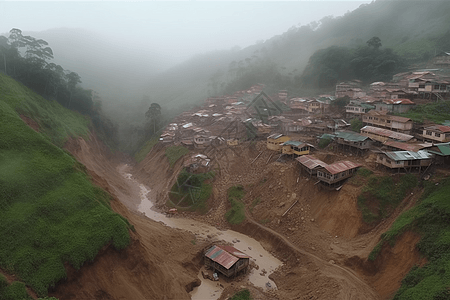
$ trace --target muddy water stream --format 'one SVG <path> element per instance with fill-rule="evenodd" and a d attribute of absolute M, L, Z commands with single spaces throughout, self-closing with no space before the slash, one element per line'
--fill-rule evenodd
<path fill-rule="evenodd" d="M 233 244 L 236 248 L 250 256 L 252 261 L 259 267 L 257 271 L 254 267 L 246 276 L 252 284 L 265 290 L 269 289 L 267 283 L 270 283 L 270 288 L 276 289 L 276 284 L 267 277 L 283 264 L 263 248 L 259 242 L 254 239 L 240 233 L 230 230 L 221 231 L 214 227 L 197 221 L 178 217 L 168 217 L 164 214 L 152 210 L 153 204 L 147 197 L 150 191 L 146 186 L 137 182 L 133 179 L 131 174 L 126 173 L 122 173 L 126 178 L 139 186 L 141 202 L 137 210 L 143 213 L 149 218 L 155 221 L 161 222 L 170 227 L 181 229 L 191 232 L 197 237 L 206 239 L 208 238 L 219 241 L 225 241 Z M 214 282 L 208 279 L 204 279 L 199 271 L 199 278 L 202 282 L 200 286 L 194 289 L 191 293 L 191 298 L 195 300 L 206 299 L 218 299 L 224 288 L 228 283 L 223 279 L 223 275 L 219 274 L 219 281 Z M 265 269 L 266 273 L 261 272 Z"/>

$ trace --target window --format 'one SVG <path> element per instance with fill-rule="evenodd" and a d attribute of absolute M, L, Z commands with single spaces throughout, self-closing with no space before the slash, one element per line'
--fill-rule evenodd
<path fill-rule="evenodd" d="M 419 88 L 425 88 L 425 86 L 426 85 L 423 84 L 419 85 Z"/>
<path fill-rule="evenodd" d="M 426 135 L 430 135 L 431 137 L 432 133 L 432 132 L 428 130 L 426 131 Z"/>
<path fill-rule="evenodd" d="M 436 138 L 437 137 L 440 137 L 441 134 L 439 133 L 435 133 Z"/>
<path fill-rule="evenodd" d="M 439 89 L 441 87 L 438 85 L 434 85 L 434 89 Z"/>
<path fill-rule="evenodd" d="M 386 123 L 391 123 L 391 121 L 390 120 L 386 120 Z"/>

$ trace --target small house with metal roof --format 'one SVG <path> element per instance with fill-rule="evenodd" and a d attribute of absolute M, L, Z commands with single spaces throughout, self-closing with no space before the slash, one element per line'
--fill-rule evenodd
<path fill-rule="evenodd" d="M 441 143 L 450 142 L 450 126 L 438 125 L 434 125 L 432 126 L 424 127 L 422 135 L 425 140 L 433 142 L 437 142 L 436 141 Z"/>
<path fill-rule="evenodd" d="M 377 111 L 371 110 L 367 114 L 363 115 L 362 120 L 364 124 L 372 126 L 380 127 L 386 129 L 403 133 L 408 134 L 410 133 L 413 127 L 413 121 L 408 118 L 390 115 L 388 115 L 384 112 Z"/>
<path fill-rule="evenodd" d="M 322 167 L 317 170 L 317 177 L 321 183 L 328 187 L 334 188 L 342 184 L 344 180 L 352 176 L 357 171 L 361 164 L 349 161 L 340 161 L 332 164 L 326 165 Z"/>
<path fill-rule="evenodd" d="M 206 267 L 213 269 L 213 272 L 218 271 L 227 277 L 231 277 L 235 276 L 240 272 L 246 270 L 249 265 L 250 256 L 231 246 L 223 245 L 214 245 L 205 252 L 204 259 L 204 263 Z"/>
<path fill-rule="evenodd" d="M 432 162 L 433 158 L 433 154 L 429 153 L 424 150 L 419 150 L 418 152 L 406 151 L 400 151 L 379 153 L 377 156 L 377 163 L 391 169 L 396 169 L 398 170 L 403 169 L 411 171 L 415 169 L 420 171 L 422 167 L 428 167 Z"/>
<path fill-rule="evenodd" d="M 312 145 L 303 142 L 290 140 L 286 142 L 281 145 L 281 149 L 283 154 L 293 155 L 295 157 L 309 154 L 311 149 Z"/>
<path fill-rule="evenodd" d="M 359 134 L 355 132 L 345 131 L 338 131 L 334 133 L 335 138 L 334 138 L 337 143 L 341 145 L 345 148 L 346 146 L 349 148 L 355 148 L 359 150 L 365 150 L 370 149 L 371 145 L 372 145 L 372 141 L 370 137 Z"/>
<path fill-rule="evenodd" d="M 426 151 L 428 152 L 435 155 L 435 163 L 438 164 L 443 164 L 447 163 L 448 164 L 450 160 L 450 142 L 446 142 L 448 143 L 439 143 L 435 144 Z"/>
<path fill-rule="evenodd" d="M 300 163 L 301 167 L 301 170 L 305 170 L 310 176 L 316 176 L 317 174 L 317 170 L 322 167 L 326 166 L 327 164 L 311 155 L 302 155 L 304 156 L 297 157 L 296 160 Z"/>
<path fill-rule="evenodd" d="M 284 134 L 274 133 L 276 134 L 269 135 L 267 138 L 267 147 L 269 150 L 280 151 L 281 151 L 281 145 L 286 142 L 290 140 L 290 137 L 283 135 Z"/>

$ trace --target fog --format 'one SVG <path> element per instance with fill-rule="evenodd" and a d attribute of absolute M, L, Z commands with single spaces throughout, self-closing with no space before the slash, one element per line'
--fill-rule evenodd
<path fill-rule="evenodd" d="M 61 65 L 64 69 L 76 72 L 81 76 L 82 87 L 95 90 L 102 100 L 103 110 L 109 117 L 120 125 L 122 131 L 127 126 L 138 126 L 145 121 L 144 115 L 151 102 L 159 102 L 166 112 L 172 109 L 172 115 L 194 103 L 201 101 L 217 92 L 209 87 L 212 74 L 226 74 L 216 80 L 224 82 L 230 62 L 248 60 L 260 51 L 269 49 L 272 53 L 266 56 L 267 61 L 275 58 L 287 72 L 300 72 L 313 52 L 322 44 L 318 42 L 284 46 L 285 52 L 277 52 L 278 40 L 283 40 L 289 32 L 294 32 L 303 26 L 309 30 L 315 27 L 327 16 L 339 17 L 371 1 L 349 1 L 299 1 L 277 2 L 253 1 L 236 2 L 194 1 L 174 2 L 170 1 L 134 2 L 82 2 L 0 1 L 0 33 L 6 37 L 13 27 L 22 30 L 23 34 L 47 41 L 54 52 L 53 62 Z M 285 66 L 293 66 L 291 71 Z"/>

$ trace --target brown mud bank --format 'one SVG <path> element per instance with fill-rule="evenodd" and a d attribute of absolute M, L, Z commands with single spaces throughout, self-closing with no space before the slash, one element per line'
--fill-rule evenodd
<path fill-rule="evenodd" d="M 132 212 L 140 204 L 139 191 L 128 183 L 126 179 L 116 170 L 118 162 L 123 161 L 125 157 L 118 157 L 112 154 L 93 134 L 88 141 L 81 138 L 70 140 L 65 147 L 78 161 L 85 165 L 88 173 L 91 177 L 93 182 L 109 192 L 114 197 L 111 201 L 111 207 L 126 218 L 135 227 L 135 232 L 130 232 L 131 238 L 131 245 L 122 251 L 117 251 L 111 246 L 107 246 L 98 254 L 93 262 L 85 263 L 78 271 L 68 266 L 68 278 L 59 284 L 49 295 L 62 299 L 190 299 L 189 291 L 198 283 L 197 273 L 198 269 L 192 263 L 202 250 L 202 243 L 192 244 L 193 235 L 182 231 L 170 228 Z"/>

